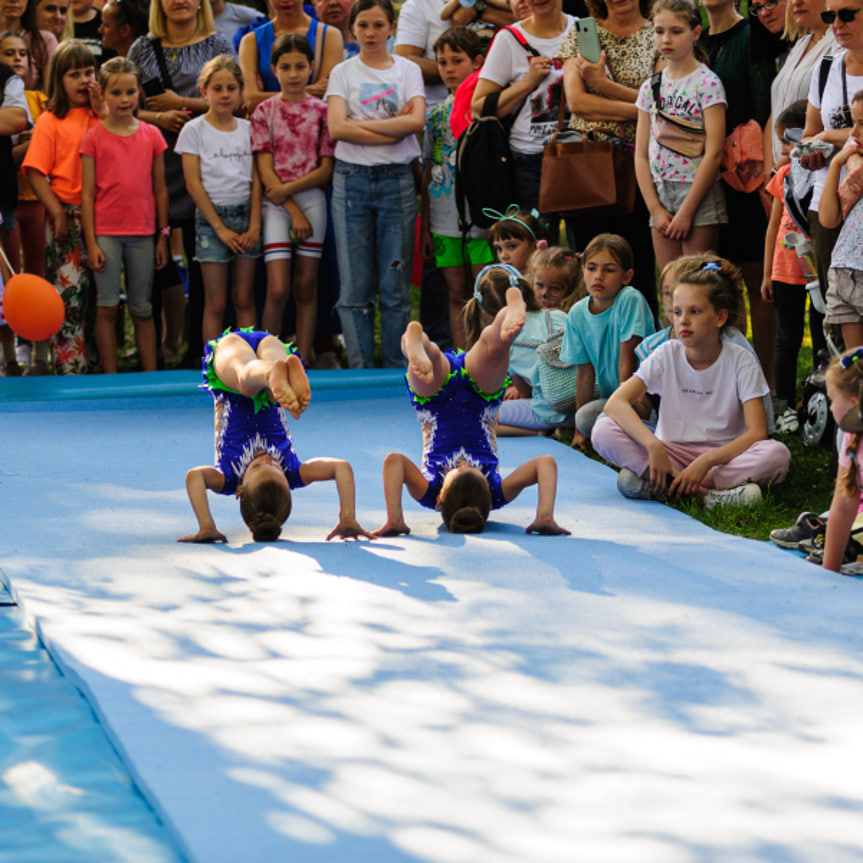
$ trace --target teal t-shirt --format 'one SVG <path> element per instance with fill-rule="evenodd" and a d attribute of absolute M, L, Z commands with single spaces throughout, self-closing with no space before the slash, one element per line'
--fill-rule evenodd
<path fill-rule="evenodd" d="M 561 361 L 577 365 L 590 363 L 594 368 L 601 398 L 608 398 L 620 384 L 619 372 L 620 345 L 636 336 L 643 338 L 654 332 L 653 318 L 646 300 L 634 287 L 625 286 L 619 292 L 610 308 L 599 314 L 591 314 L 589 305 L 592 301 L 590 297 L 586 297 L 576 303 L 569 311 L 560 356 Z"/>

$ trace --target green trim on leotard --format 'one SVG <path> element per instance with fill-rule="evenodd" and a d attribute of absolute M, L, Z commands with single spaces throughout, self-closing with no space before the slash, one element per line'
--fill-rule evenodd
<path fill-rule="evenodd" d="M 436 392 L 426 397 L 419 396 L 412 388 L 409 381 L 409 377 L 406 373 L 406 379 L 408 388 L 417 404 L 421 405 L 425 404 L 438 395 L 447 385 L 456 374 L 461 374 L 468 380 L 476 394 L 489 403 L 502 397 L 505 391 L 512 381 L 511 377 L 507 375 L 500 390 L 491 395 L 484 393 L 462 364 L 459 368 L 457 372 L 452 369 L 452 365 L 448 376 Z M 461 349 L 456 349 L 450 352 L 458 356 L 466 352 Z"/>
<path fill-rule="evenodd" d="M 214 368 L 215 350 L 217 345 L 221 339 L 229 334 L 259 332 L 254 326 L 235 330 L 228 328 L 219 336 L 209 341 L 210 353 L 206 357 L 206 365 L 204 372 L 207 383 L 201 387 L 210 390 L 217 389 L 234 394 L 240 395 L 244 394 L 224 384 L 217 375 Z M 273 402 L 266 390 L 260 390 L 252 399 L 254 406 L 254 410 L 256 414 L 264 409 L 277 404 Z M 293 344 L 280 342 L 285 348 L 287 355 L 296 354 L 297 352 Z"/>

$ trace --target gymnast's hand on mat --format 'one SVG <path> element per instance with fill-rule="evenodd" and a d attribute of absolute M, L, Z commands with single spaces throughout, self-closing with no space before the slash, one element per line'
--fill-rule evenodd
<path fill-rule="evenodd" d="M 403 534 L 410 534 L 410 529 L 406 524 L 402 516 L 398 518 L 389 520 L 380 528 L 372 533 L 376 537 L 391 537 Z"/>
<path fill-rule="evenodd" d="M 202 528 L 195 534 L 179 538 L 177 542 L 203 543 L 228 542 L 227 537 L 217 530 L 215 526 L 207 528 Z"/>
<path fill-rule="evenodd" d="M 559 526 L 552 517 L 546 517 L 542 518 L 538 517 L 526 528 L 526 533 L 536 533 L 540 535 L 570 535 L 571 531 Z"/>
<path fill-rule="evenodd" d="M 356 539 L 363 537 L 374 540 L 375 536 L 362 528 L 354 518 L 346 518 L 342 517 L 330 533 L 326 536 L 327 541 L 337 536 L 343 539 Z"/>

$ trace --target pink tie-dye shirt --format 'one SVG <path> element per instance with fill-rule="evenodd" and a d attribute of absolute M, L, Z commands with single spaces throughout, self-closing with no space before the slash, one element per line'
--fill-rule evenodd
<path fill-rule="evenodd" d="M 288 182 L 298 179 L 318 167 L 322 157 L 333 157 L 336 144 L 327 131 L 327 104 L 319 98 L 308 96 L 297 102 L 285 100 L 279 94 L 264 101 L 256 108 L 251 117 L 251 143 L 253 153 L 272 153 L 274 162 L 274 170 L 282 182 Z"/>

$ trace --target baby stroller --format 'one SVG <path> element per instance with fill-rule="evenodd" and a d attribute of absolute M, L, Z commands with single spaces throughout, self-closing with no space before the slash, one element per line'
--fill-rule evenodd
<path fill-rule="evenodd" d="M 841 337 L 832 326 L 824 323 L 823 330 L 827 349 L 820 351 L 815 359 L 816 369 L 804 379 L 802 400 L 798 412 L 798 429 L 803 444 L 811 447 L 822 445 L 831 448 L 835 440 L 835 424 L 829 408 L 825 379 L 826 371 L 832 359 L 841 353 Z M 809 294 L 811 307 L 823 315 L 827 309 L 821 292 L 810 242 L 802 233 L 787 233 L 782 243 L 796 252 L 807 281 L 806 287 Z"/>

